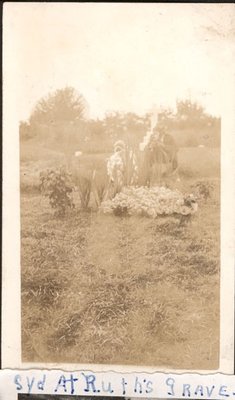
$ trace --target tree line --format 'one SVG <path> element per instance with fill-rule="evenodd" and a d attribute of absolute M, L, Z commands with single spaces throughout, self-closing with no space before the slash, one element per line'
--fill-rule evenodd
<path fill-rule="evenodd" d="M 93 152 L 103 152 L 105 146 L 108 151 L 114 141 L 118 139 L 122 139 L 130 142 L 133 147 L 137 147 L 148 129 L 150 128 L 150 119 L 151 115 L 147 113 L 143 116 L 130 112 L 123 113 L 117 112 L 108 113 L 101 119 L 92 119 L 88 118 L 88 104 L 82 94 L 71 87 L 67 87 L 57 90 L 40 99 L 35 106 L 27 122 L 22 120 L 19 127 L 21 140 L 27 140 L 37 138 L 39 141 L 48 140 L 55 143 L 59 140 L 61 144 L 66 141 L 70 143 L 72 147 L 79 147 L 82 151 Z M 220 144 L 220 119 L 207 113 L 202 105 L 189 99 L 184 99 L 176 101 L 176 112 L 169 108 L 162 109 L 159 115 L 159 119 L 165 123 L 169 130 L 175 137 L 180 146 L 197 146 L 201 144 L 212 147 L 218 147 Z"/>

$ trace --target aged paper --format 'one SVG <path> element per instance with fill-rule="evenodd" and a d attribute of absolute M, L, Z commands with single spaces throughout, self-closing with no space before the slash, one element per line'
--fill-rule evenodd
<path fill-rule="evenodd" d="M 234 131 L 235 127 L 234 64 L 234 4 L 165 4 L 5 3 L 3 21 L 3 163 L 3 368 L 58 367 L 69 370 L 88 366 L 99 370 L 134 371 L 211 371 L 233 373 L 234 319 L 234 236 L 235 218 Z"/>

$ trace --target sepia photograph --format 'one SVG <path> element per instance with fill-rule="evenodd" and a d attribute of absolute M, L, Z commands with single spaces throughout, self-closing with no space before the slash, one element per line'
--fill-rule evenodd
<path fill-rule="evenodd" d="M 232 169 L 230 165 L 232 147 L 226 144 L 232 132 L 225 129 L 228 120 L 225 111 L 223 77 L 230 74 L 232 65 L 224 61 L 231 59 L 235 33 L 235 14 L 233 5 L 213 4 L 158 4 L 18 3 L 6 10 L 8 32 L 13 32 L 14 59 L 18 69 L 17 94 L 17 117 L 20 223 L 20 358 L 22 363 L 90 364 L 132 366 L 179 370 L 219 370 L 221 357 L 222 289 L 222 276 L 229 280 L 230 265 L 221 261 L 226 251 L 221 242 L 222 220 L 221 207 L 226 211 L 230 206 L 223 198 L 223 179 Z M 69 397 L 56 395 L 19 395 L 17 399 L 50 400 Z M 227 347 L 232 359 L 231 344 L 228 340 Z M 222 172 L 221 164 L 226 157 L 227 162 Z"/>

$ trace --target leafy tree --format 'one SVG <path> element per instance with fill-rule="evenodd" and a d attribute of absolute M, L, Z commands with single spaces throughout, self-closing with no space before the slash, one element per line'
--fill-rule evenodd
<path fill-rule="evenodd" d="M 202 118 L 205 114 L 204 108 L 202 106 L 195 102 L 193 102 L 189 99 L 185 99 L 187 100 L 183 100 L 177 101 L 176 107 L 177 105 L 177 117 L 186 120 L 194 120 L 200 118 Z"/>
<path fill-rule="evenodd" d="M 49 94 L 45 97 L 38 101 L 30 117 L 30 124 L 32 125 L 36 123 L 47 125 L 55 123 L 70 122 L 75 122 L 84 119 L 87 109 L 87 104 L 83 96 L 79 93 L 72 87 L 65 87 L 65 88 L 56 90 L 55 92 Z"/>
<path fill-rule="evenodd" d="M 117 140 L 123 140 L 128 143 L 133 147 L 138 146 L 140 141 L 142 137 L 146 131 L 147 127 L 146 122 L 147 121 L 145 117 L 141 117 L 134 113 L 129 112 L 125 113 L 116 112 L 114 113 L 110 113 L 105 116 L 103 123 L 104 129 L 107 136 L 112 139 L 113 143 Z"/>
<path fill-rule="evenodd" d="M 176 109 L 177 109 L 175 117 L 175 121 L 179 128 L 185 129 L 194 128 L 202 128 L 207 126 L 213 121 L 214 117 L 211 116 L 206 113 L 204 107 L 196 102 L 194 102 L 189 99 L 184 99 L 186 100 L 178 100 L 176 104 Z"/>
<path fill-rule="evenodd" d="M 124 134 L 126 130 L 125 122 L 123 116 L 120 112 L 111 112 L 106 114 L 103 122 L 105 131 L 107 135 L 111 137 L 115 140 Z"/>

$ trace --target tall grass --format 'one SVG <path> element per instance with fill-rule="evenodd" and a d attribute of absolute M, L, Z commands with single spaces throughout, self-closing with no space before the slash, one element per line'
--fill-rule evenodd
<path fill-rule="evenodd" d="M 125 150 L 124 159 L 124 171 L 123 184 L 124 186 L 128 186 L 133 185 L 137 183 L 137 175 L 138 165 L 138 161 L 132 149 L 129 145 L 127 145 Z"/>
<path fill-rule="evenodd" d="M 88 206 L 90 201 L 92 186 L 92 176 L 77 176 L 77 184 L 80 200 L 82 209 L 88 209 Z"/>
<path fill-rule="evenodd" d="M 92 187 L 92 192 L 94 199 L 95 204 L 97 208 L 99 208 L 102 202 L 108 197 L 109 185 L 109 180 L 107 174 L 102 171 L 98 170 L 94 170 L 93 174 Z"/>

